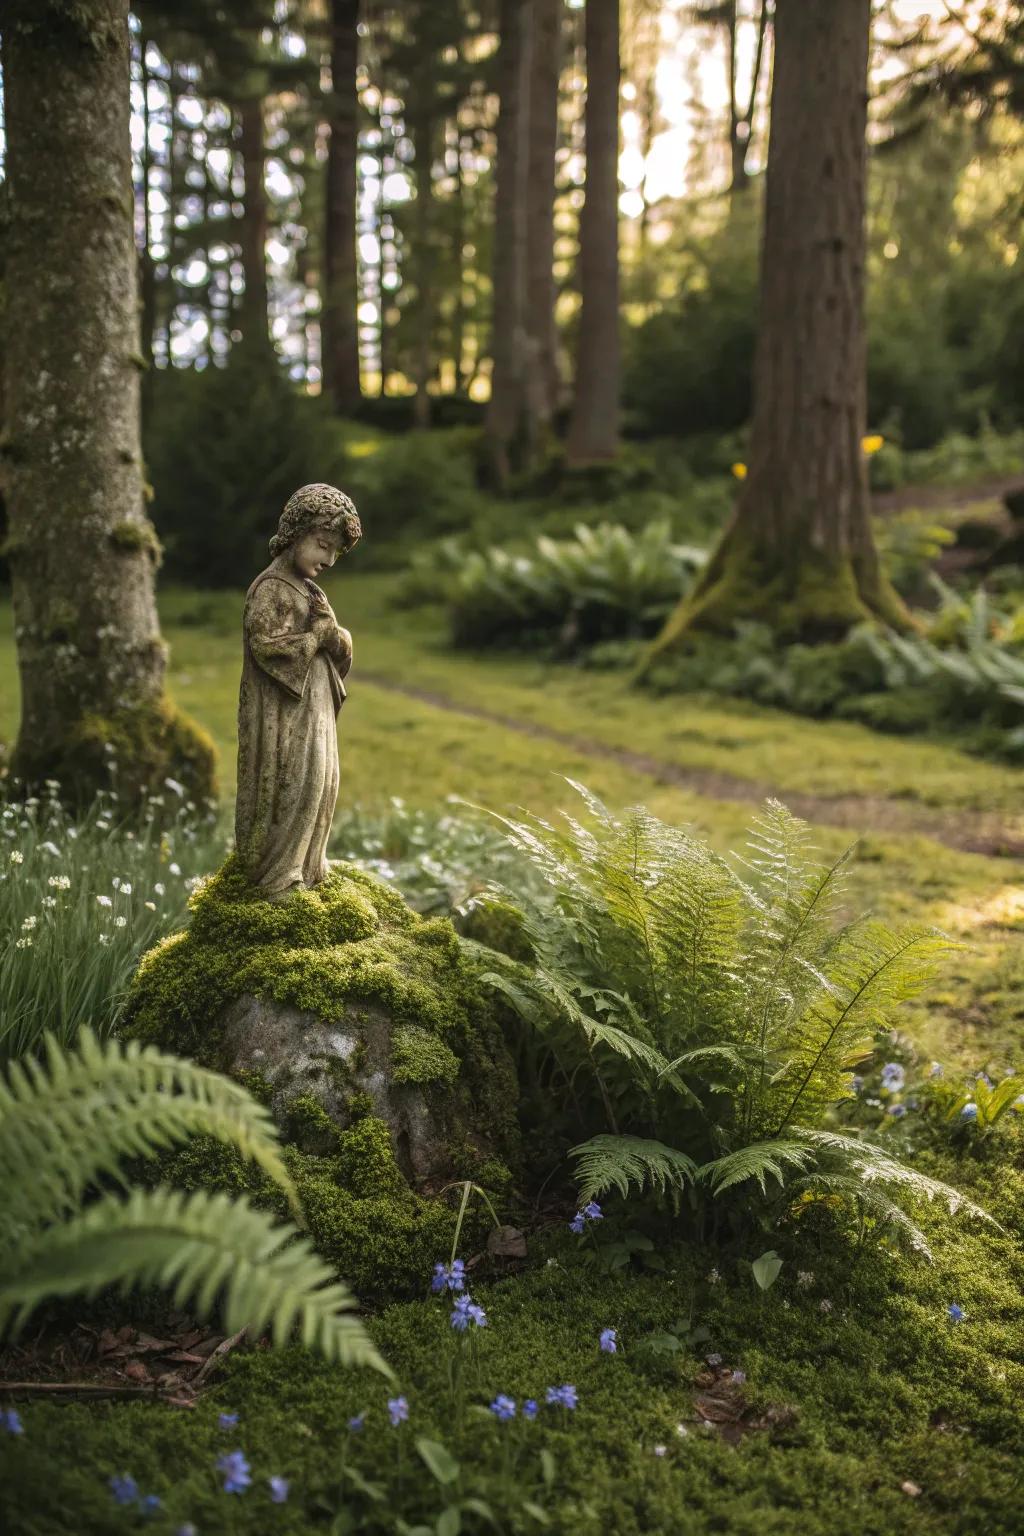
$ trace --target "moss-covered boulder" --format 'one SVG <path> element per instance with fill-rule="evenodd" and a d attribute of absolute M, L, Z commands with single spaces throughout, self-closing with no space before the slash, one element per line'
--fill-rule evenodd
<path fill-rule="evenodd" d="M 336 866 L 322 886 L 271 902 L 249 883 L 235 856 L 192 894 L 189 928 L 168 937 L 142 958 L 127 1001 L 122 1032 L 185 1054 L 238 1078 L 269 1103 L 294 1156 L 293 1170 L 313 1236 L 353 1280 L 357 1266 L 374 1292 L 395 1289 L 390 1281 L 429 1253 L 440 1259 L 439 1236 L 451 1227 L 449 1207 L 433 1198 L 444 1183 L 515 1163 L 518 1148 L 517 1079 L 499 1023 L 481 990 L 465 947 L 447 919 L 423 919 L 384 883 L 352 866 Z M 172 1174 L 188 1183 L 237 1188 L 251 1177 L 237 1168 L 201 1167 L 194 1160 Z M 388 1274 L 367 1271 L 365 1246 L 374 1230 L 386 1241 Z M 381 1172 L 382 1145 L 387 1151 L 387 1178 Z"/>

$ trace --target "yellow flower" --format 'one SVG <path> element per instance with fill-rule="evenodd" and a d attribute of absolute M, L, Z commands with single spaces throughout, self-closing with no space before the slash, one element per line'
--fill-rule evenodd
<path fill-rule="evenodd" d="M 862 438 L 862 450 L 865 455 L 872 455 L 878 452 L 884 444 L 884 438 L 880 435 L 870 435 Z"/>
<path fill-rule="evenodd" d="M 734 477 L 740 480 L 744 480 L 747 476 L 747 466 L 741 462 L 737 462 L 731 465 L 731 471 Z"/>

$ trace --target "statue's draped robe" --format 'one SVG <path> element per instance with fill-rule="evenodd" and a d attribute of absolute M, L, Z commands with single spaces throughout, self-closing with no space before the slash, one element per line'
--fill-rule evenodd
<path fill-rule="evenodd" d="M 345 695 L 343 680 L 352 657 L 340 646 L 330 655 L 310 628 L 313 617 L 311 598 L 326 599 L 315 584 L 272 565 L 258 576 L 247 591 L 243 620 L 244 658 L 238 709 L 238 782 L 235 825 L 236 846 L 250 878 L 269 895 L 278 895 L 296 885 L 314 886 L 327 875 L 326 848 L 339 790 L 339 766 L 336 720 Z"/>

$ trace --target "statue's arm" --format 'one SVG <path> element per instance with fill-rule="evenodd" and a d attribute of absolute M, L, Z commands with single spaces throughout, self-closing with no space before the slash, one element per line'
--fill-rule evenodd
<path fill-rule="evenodd" d="M 306 628 L 306 604 L 288 583 L 269 578 L 262 581 L 248 598 L 245 613 L 245 632 L 253 658 L 264 671 L 297 699 L 303 696 L 310 665 L 321 643 L 319 633 Z"/>

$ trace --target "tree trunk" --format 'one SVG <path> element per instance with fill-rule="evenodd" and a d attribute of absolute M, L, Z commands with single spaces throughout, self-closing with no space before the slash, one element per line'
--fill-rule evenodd
<path fill-rule="evenodd" d="M 534 0 L 529 116 L 526 313 L 531 345 L 530 367 L 542 422 L 549 423 L 558 407 L 560 389 L 555 318 L 554 243 L 555 163 L 558 127 L 558 100 L 561 69 L 563 0 Z"/>
<path fill-rule="evenodd" d="M 655 649 L 661 651 L 694 628 L 732 632 L 736 620 L 758 620 L 788 638 L 834 638 L 872 615 L 905 625 L 903 606 L 881 573 L 872 535 L 862 438 L 866 419 L 866 375 L 863 300 L 865 255 L 866 83 L 871 0 L 776 0 L 775 61 L 750 464 L 734 517 L 691 599 L 676 611 Z"/>
<path fill-rule="evenodd" d="M 247 341 L 268 340 L 268 296 L 266 254 L 268 227 L 268 209 L 265 182 L 265 147 L 262 99 L 254 98 L 239 103 L 240 141 L 244 181 L 244 202 L 240 236 L 241 253 L 244 277 L 244 293 L 240 316 L 242 335 Z"/>
<path fill-rule="evenodd" d="M 528 418 L 527 374 L 528 346 L 526 327 L 528 146 L 531 0 L 501 0 L 498 84 L 500 105 L 497 131 L 493 287 L 491 392 L 484 431 L 490 475 L 498 489 L 507 488 L 514 462 L 528 455 L 532 428 Z"/>
<path fill-rule="evenodd" d="M 324 384 L 338 415 L 354 413 L 361 400 L 357 283 L 356 226 L 358 127 L 356 81 L 360 0 L 331 0 L 330 18 L 331 60 L 330 131 L 326 176 L 325 241 L 325 287 L 322 318 L 322 356 Z"/>
<path fill-rule="evenodd" d="M 414 163 L 416 186 L 415 226 L 416 236 L 413 258 L 417 298 L 413 372 L 416 390 L 413 402 L 413 424 L 418 429 L 428 429 L 431 418 L 431 401 L 427 386 L 434 369 L 433 348 L 435 304 L 433 178 L 434 120 L 431 103 L 421 82 L 422 99 L 418 111 L 411 115 L 410 132 L 414 148 Z"/>
<path fill-rule="evenodd" d="M 142 383 L 142 408 L 147 420 L 152 401 L 155 373 L 155 354 L 154 343 L 157 311 L 156 266 L 152 253 L 150 194 L 152 171 L 151 123 L 148 94 L 150 76 L 147 61 L 148 39 L 143 31 L 139 40 L 143 135 L 140 156 L 142 218 L 141 223 L 141 247 L 139 252 L 141 297 L 141 346 L 146 368 Z"/>
<path fill-rule="evenodd" d="M 573 466 L 613 459 L 618 451 L 620 370 L 619 365 L 618 172 L 619 0 L 587 0 L 585 19 L 587 97 L 585 109 L 586 166 L 585 199 L 580 222 L 580 273 L 581 303 L 574 398 L 567 447 L 567 462 Z"/>
<path fill-rule="evenodd" d="M 3 41 L 9 211 L 8 279 L 19 300 L 7 312 L 5 362 L 8 397 L 10 554 L 22 712 L 12 772 L 28 784 L 56 777 L 69 797 L 84 798 L 109 785 L 112 747 L 122 799 L 159 786 L 166 774 L 183 778 L 193 792 L 210 792 L 213 748 L 164 698 L 165 648 L 160 636 L 154 594 L 158 541 L 144 513 L 139 428 L 139 343 L 130 148 L 128 0 L 82 0 L 72 9 L 62 0 L 7 0 Z"/>

